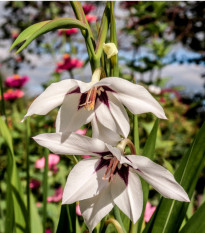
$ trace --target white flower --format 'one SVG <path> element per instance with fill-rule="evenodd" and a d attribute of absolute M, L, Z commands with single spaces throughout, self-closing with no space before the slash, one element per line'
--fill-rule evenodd
<path fill-rule="evenodd" d="M 106 142 L 110 142 L 112 144 L 116 144 L 120 139 L 119 134 L 126 138 L 128 135 L 130 130 L 129 119 L 126 111 L 123 105 L 124 105 L 134 114 L 139 114 L 149 112 L 151 112 L 161 119 L 166 119 L 163 109 L 160 105 L 144 87 L 132 83 L 121 78 L 109 77 L 110 78 L 105 78 L 97 82 L 86 83 L 76 80 L 64 80 L 50 85 L 40 96 L 35 99 L 29 108 L 27 113 L 24 118 L 33 114 L 37 114 L 44 115 L 61 104 L 56 121 L 56 132 L 63 132 L 63 137 L 66 138 L 70 133 L 75 131 L 85 124 L 91 122 L 92 125 L 93 137 L 99 138 Z"/>
<path fill-rule="evenodd" d="M 83 217 L 88 227 L 90 232 L 94 229 L 98 222 L 106 215 L 110 212 L 114 205 L 116 205 L 135 223 L 141 215 L 143 203 L 143 195 L 139 175 L 150 184 L 165 197 L 181 201 L 190 201 L 188 196 L 184 190 L 175 180 L 172 174 L 167 170 L 161 166 L 156 164 L 146 157 L 137 155 L 130 155 L 124 156 L 119 149 L 107 144 L 96 138 L 91 138 L 73 133 L 72 133 L 68 139 L 61 143 L 61 133 L 55 133 L 53 134 L 44 134 L 34 137 L 34 140 L 41 145 L 46 147 L 54 153 L 61 154 L 76 154 L 81 155 L 86 154 L 94 156 L 93 158 L 82 160 L 73 168 L 68 177 L 63 195 L 63 204 L 70 204 L 80 200 L 80 209 Z"/>
<path fill-rule="evenodd" d="M 161 93 L 161 88 L 158 86 L 154 85 L 150 85 L 149 84 L 148 89 L 150 92 L 155 94 L 158 95 Z"/>
<path fill-rule="evenodd" d="M 118 50 L 115 44 L 116 43 L 104 43 L 103 45 L 103 49 L 106 54 L 108 59 L 109 59 L 113 56 L 117 54 L 118 54 Z"/>

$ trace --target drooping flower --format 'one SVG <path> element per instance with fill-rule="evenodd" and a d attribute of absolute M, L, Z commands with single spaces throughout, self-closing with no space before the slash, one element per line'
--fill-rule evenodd
<path fill-rule="evenodd" d="M 5 81 L 5 85 L 8 87 L 16 88 L 20 88 L 24 86 L 30 79 L 28 76 L 22 76 L 15 74 L 13 76 L 7 77 Z"/>
<path fill-rule="evenodd" d="M 64 34 L 68 36 L 70 36 L 74 34 L 78 33 L 78 29 L 76 28 L 73 28 L 69 29 L 59 29 L 58 32 L 59 37 L 60 36 Z"/>
<path fill-rule="evenodd" d="M 120 140 L 119 134 L 125 138 L 128 136 L 130 129 L 128 114 L 123 106 L 124 105 L 134 114 L 139 114 L 149 112 L 154 113 L 158 118 L 166 119 L 163 109 L 160 105 L 150 94 L 144 87 L 130 82 L 120 78 L 110 77 L 97 81 L 93 78 L 91 83 L 86 83 L 76 80 L 65 80 L 52 84 L 38 97 L 34 101 L 29 108 L 27 113 L 24 118 L 24 119 L 28 116 L 35 114 L 45 115 L 54 108 L 60 105 L 62 105 L 58 113 L 56 121 L 56 132 L 64 132 L 63 137 L 68 136 L 70 132 L 73 132 L 80 128 L 81 126 L 90 122 L 92 123 L 92 129 L 93 137 L 99 138 L 106 142 L 114 144 Z M 95 77 L 95 71 L 92 77 Z"/>
<path fill-rule="evenodd" d="M 96 6 L 95 5 L 90 3 L 85 3 L 87 4 L 83 4 L 83 7 L 82 5 L 85 15 L 89 14 L 90 12 L 96 9 Z"/>
<path fill-rule="evenodd" d="M 57 66 L 55 71 L 58 72 L 66 71 L 67 70 L 71 70 L 75 68 L 79 68 L 83 66 L 83 62 L 82 61 L 77 59 L 78 58 L 70 58 L 70 55 L 68 54 L 64 54 L 63 61 L 57 63 Z"/>
<path fill-rule="evenodd" d="M 152 206 L 149 201 L 148 203 L 147 201 L 145 209 L 144 220 L 145 222 L 149 222 L 149 221 L 151 218 L 156 208 L 156 206 Z"/>
<path fill-rule="evenodd" d="M 54 171 L 54 173 L 57 169 L 56 165 L 57 165 L 60 160 L 60 159 L 59 155 L 55 154 L 49 154 L 48 157 L 48 165 L 49 169 Z M 35 168 L 39 169 L 43 169 L 45 166 L 45 157 L 41 157 L 43 158 L 37 160 L 35 163 Z"/>
<path fill-rule="evenodd" d="M 61 186 L 55 190 L 54 195 L 47 197 L 47 202 L 57 202 L 61 201 L 63 193 L 63 189 Z"/>
<path fill-rule="evenodd" d="M 95 22 L 97 20 L 97 16 L 96 15 L 92 15 L 88 14 L 86 15 L 85 15 L 88 22 L 89 23 Z"/>
<path fill-rule="evenodd" d="M 68 177 L 64 190 L 62 204 L 70 204 L 80 200 L 80 209 L 83 217 L 90 231 L 91 232 L 102 218 L 108 214 L 116 204 L 134 223 L 140 218 L 143 204 L 143 196 L 141 184 L 139 177 L 140 176 L 156 189 L 160 193 L 165 197 L 181 201 L 189 202 L 190 201 L 188 196 L 184 190 L 176 181 L 171 173 L 161 166 L 155 163 L 146 157 L 137 155 L 130 155 L 124 156 L 122 150 L 105 143 L 98 139 L 84 136 L 72 133 L 69 138 L 62 143 L 60 133 L 55 133 L 51 134 L 44 134 L 34 137 L 35 141 L 42 146 L 46 147 L 55 153 L 62 154 L 79 154 L 77 155 L 89 154 L 93 156 L 92 158 L 82 160 L 73 168 Z"/>
<path fill-rule="evenodd" d="M 22 90 L 16 89 L 17 90 L 12 89 L 8 89 L 7 91 L 3 93 L 3 96 L 5 100 L 11 101 L 15 100 L 24 96 L 24 92 Z"/>

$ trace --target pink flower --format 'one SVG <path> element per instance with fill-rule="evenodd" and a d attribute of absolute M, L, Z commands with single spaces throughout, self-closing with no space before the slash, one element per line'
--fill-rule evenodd
<path fill-rule="evenodd" d="M 19 33 L 18 31 L 14 31 L 11 33 L 11 37 L 14 39 L 16 39 L 18 37 Z"/>
<path fill-rule="evenodd" d="M 33 189 L 40 187 L 41 183 L 40 181 L 35 179 L 31 179 L 29 185 L 30 188 Z"/>
<path fill-rule="evenodd" d="M 79 204 L 79 201 L 76 205 L 76 213 L 78 216 L 82 216 Z"/>
<path fill-rule="evenodd" d="M 59 202 L 62 198 L 63 193 L 63 189 L 61 186 L 55 190 L 54 195 L 47 197 L 47 202 Z"/>
<path fill-rule="evenodd" d="M 74 132 L 81 135 L 85 135 L 87 131 L 87 129 L 85 127 L 84 129 L 80 129 Z"/>
<path fill-rule="evenodd" d="M 57 165 L 60 160 L 60 156 L 55 154 L 49 154 L 48 159 L 48 165 L 49 169 L 54 171 L 55 173 L 57 170 L 57 169 L 56 165 L 56 163 Z M 43 158 L 37 160 L 35 163 L 35 168 L 39 169 L 43 169 L 45 166 L 45 157 L 41 157 Z"/>
<path fill-rule="evenodd" d="M 76 58 L 71 59 L 69 55 L 70 54 L 64 54 L 64 58 L 63 56 L 64 60 L 61 62 L 57 63 L 57 67 L 55 71 L 57 72 L 61 72 L 65 70 L 71 70 L 75 68 L 78 68 L 83 66 L 83 62 L 79 60 Z"/>
<path fill-rule="evenodd" d="M 28 76 L 24 76 L 20 77 L 22 76 L 15 74 L 13 76 L 7 77 L 5 81 L 5 85 L 8 87 L 19 88 L 23 87 L 29 80 L 30 78 Z"/>
<path fill-rule="evenodd" d="M 14 90 L 12 89 L 8 89 L 4 94 L 3 92 L 3 96 L 5 100 L 12 101 L 16 99 L 20 98 L 24 96 L 24 92 L 23 91 L 18 89 Z"/>
<path fill-rule="evenodd" d="M 96 6 L 92 4 L 88 3 L 86 4 L 85 4 L 82 6 L 85 14 L 87 15 L 88 14 L 92 11 L 96 9 Z"/>
<path fill-rule="evenodd" d="M 85 159 L 88 158 L 92 157 L 88 155 L 86 155 L 81 156 Z"/>
<path fill-rule="evenodd" d="M 52 233 L 51 229 L 49 228 L 47 228 L 45 232 L 46 233 Z"/>
<path fill-rule="evenodd" d="M 97 20 L 97 16 L 93 15 L 88 15 L 90 14 L 86 15 L 86 18 L 88 22 L 89 23 L 93 22 Z"/>
<path fill-rule="evenodd" d="M 59 37 L 60 36 L 64 34 L 68 36 L 70 36 L 70 35 L 78 33 L 78 29 L 76 28 L 73 28 L 69 29 L 59 29 L 58 32 Z"/>
<path fill-rule="evenodd" d="M 153 214 L 156 208 L 156 206 L 152 206 L 148 201 L 146 204 L 146 205 L 144 218 L 145 222 L 149 222 L 149 221 Z"/>

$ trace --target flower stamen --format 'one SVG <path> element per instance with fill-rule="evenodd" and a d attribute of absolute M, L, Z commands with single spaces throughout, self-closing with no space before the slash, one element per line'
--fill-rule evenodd
<path fill-rule="evenodd" d="M 108 180 L 109 182 L 113 180 L 114 174 L 119 162 L 116 158 L 112 158 L 110 161 L 106 171 L 103 177 L 103 180 Z M 106 179 L 106 175 L 107 176 L 109 172 L 111 173 L 109 175 Z"/>

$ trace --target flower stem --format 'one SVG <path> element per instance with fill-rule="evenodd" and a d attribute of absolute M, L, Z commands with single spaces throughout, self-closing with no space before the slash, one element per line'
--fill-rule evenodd
<path fill-rule="evenodd" d="M 47 211 L 47 200 L 48 178 L 48 156 L 49 152 L 46 148 L 45 153 L 45 164 L 43 176 L 43 232 L 45 232 L 46 228 Z"/>
<path fill-rule="evenodd" d="M 110 223 L 112 223 L 115 227 L 118 233 L 124 233 L 124 232 L 121 226 L 118 221 L 112 218 L 109 219 L 105 221 L 105 224 L 108 225 Z"/>
<path fill-rule="evenodd" d="M 134 145 L 130 139 L 126 138 L 122 140 L 117 146 L 117 148 L 121 150 L 122 152 L 123 153 L 125 149 L 126 146 L 129 146 L 130 149 L 132 154 L 136 155 L 136 150 Z"/>
<path fill-rule="evenodd" d="M 133 135 L 134 133 L 133 137 L 134 135 L 134 145 L 136 150 L 136 154 L 139 154 L 140 149 L 139 146 L 139 138 L 138 123 L 138 116 L 136 115 L 135 114 L 133 118 L 134 123 L 133 121 L 134 125 Z"/>
<path fill-rule="evenodd" d="M 29 233 L 31 228 L 30 221 L 30 189 L 29 185 L 30 181 L 30 175 L 29 171 L 30 167 L 29 156 L 29 152 L 30 136 L 30 117 L 27 117 L 26 122 L 26 179 L 27 183 L 26 185 L 27 201 L 27 214 L 28 214 L 27 218 L 28 224 L 27 222 L 28 228 Z"/>
<path fill-rule="evenodd" d="M 126 231 L 124 227 L 124 225 L 121 218 L 120 213 L 120 212 L 117 206 L 115 204 L 113 211 L 114 209 L 114 215 L 116 220 L 117 220 L 121 227 L 124 233 L 126 233 Z"/>

